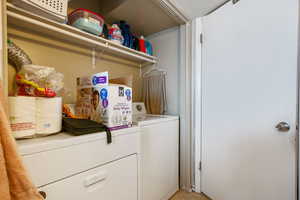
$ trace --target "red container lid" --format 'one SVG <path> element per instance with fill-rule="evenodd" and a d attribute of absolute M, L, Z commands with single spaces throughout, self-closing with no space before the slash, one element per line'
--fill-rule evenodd
<path fill-rule="evenodd" d="M 84 11 L 92 14 L 97 16 L 103 20 L 104 20 L 104 17 L 101 15 L 95 12 L 91 11 L 87 9 L 81 8 L 77 8 L 79 9 L 76 9 L 69 14 L 69 15 L 73 15 L 75 12 L 80 11 Z"/>

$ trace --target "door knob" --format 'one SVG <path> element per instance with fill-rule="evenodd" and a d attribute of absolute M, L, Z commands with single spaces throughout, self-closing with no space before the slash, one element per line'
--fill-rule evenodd
<path fill-rule="evenodd" d="M 284 132 L 288 132 L 290 129 L 290 125 L 286 122 L 281 122 L 275 127 L 279 130 L 277 131 Z"/>

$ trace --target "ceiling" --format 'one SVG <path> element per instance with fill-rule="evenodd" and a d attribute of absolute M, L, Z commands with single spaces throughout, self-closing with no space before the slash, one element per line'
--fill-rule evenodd
<path fill-rule="evenodd" d="M 158 5 L 154 4 L 152 0 L 90 0 L 86 1 L 82 0 L 71 0 L 69 3 L 69 12 L 77 8 L 85 8 L 101 14 L 109 25 L 120 20 L 124 20 L 131 25 L 131 30 L 134 34 L 147 36 L 178 25 L 177 21 L 162 10 Z"/>
<path fill-rule="evenodd" d="M 139 35 L 150 35 L 171 27 L 178 26 L 178 22 L 176 22 L 173 18 L 169 16 L 162 10 L 158 6 L 152 3 L 161 1 L 159 0 L 101 0 L 102 4 L 100 7 L 107 7 L 106 5 L 113 4 L 115 1 L 114 6 L 109 6 L 114 9 L 107 10 L 108 12 L 101 12 L 106 14 L 106 19 L 111 22 L 115 21 L 119 19 L 123 19 L 132 24 L 132 31 Z M 185 14 L 191 19 L 205 15 L 216 8 L 221 5 L 228 0 L 168 0 L 173 1 L 176 5 L 180 7 Z M 140 9 L 145 8 L 147 9 Z"/>
<path fill-rule="evenodd" d="M 73 9 L 82 7 L 93 11 L 99 13 L 104 16 L 105 20 L 108 24 L 121 20 L 127 21 L 131 26 L 131 30 L 134 34 L 147 36 L 178 25 L 181 24 L 176 20 L 168 13 L 162 8 L 159 2 L 164 2 L 161 0 L 84 0 L 69 0 L 69 11 L 73 10 Z M 166 2 L 172 2 L 182 10 L 190 19 L 202 16 L 206 14 L 219 6 L 229 0 L 166 0 Z"/>
<path fill-rule="evenodd" d="M 174 0 L 186 13 L 186 14 L 192 18 L 200 17 L 205 15 L 209 12 L 221 5 L 228 0 Z"/>
<path fill-rule="evenodd" d="M 121 19 L 126 21 L 133 26 L 131 26 L 132 32 L 138 35 L 142 35 L 147 36 L 178 25 L 176 21 L 150 0 L 126 0 L 121 4 L 117 7 L 112 10 L 108 13 L 106 13 L 106 21 L 113 22 Z"/>

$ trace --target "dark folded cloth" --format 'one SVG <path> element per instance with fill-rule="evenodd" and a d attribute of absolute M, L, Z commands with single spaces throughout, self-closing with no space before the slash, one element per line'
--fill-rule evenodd
<path fill-rule="evenodd" d="M 67 118 L 63 118 L 63 129 L 64 131 L 77 136 L 87 134 L 100 132 L 105 131 L 107 136 L 107 142 L 108 144 L 112 143 L 112 136 L 110 131 L 108 127 L 103 124 L 93 121 L 85 119 L 79 119 Z"/>

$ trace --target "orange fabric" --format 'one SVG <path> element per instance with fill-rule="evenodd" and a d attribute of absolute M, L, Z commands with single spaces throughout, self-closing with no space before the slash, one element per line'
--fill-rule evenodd
<path fill-rule="evenodd" d="M 0 82 L 0 200 L 42 200 L 43 198 L 38 192 L 37 188 L 33 184 L 30 179 L 25 169 L 20 156 L 17 151 L 17 146 L 15 141 L 12 136 L 8 120 L 5 112 L 4 105 L 3 91 Z"/>

